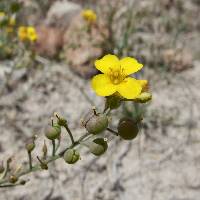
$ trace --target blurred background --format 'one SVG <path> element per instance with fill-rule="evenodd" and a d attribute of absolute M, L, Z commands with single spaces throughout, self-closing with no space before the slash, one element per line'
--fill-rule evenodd
<path fill-rule="evenodd" d="M 83 133 L 80 121 L 81 117 L 94 105 L 98 108 L 102 108 L 103 98 L 96 96 L 90 85 L 90 80 L 93 75 L 98 73 L 94 67 L 94 61 L 109 53 L 117 55 L 121 57 L 132 56 L 145 65 L 141 73 L 137 74 L 138 79 L 148 79 L 153 97 L 152 102 L 139 107 L 127 102 L 113 114 L 112 125 L 114 130 L 119 117 L 134 117 L 138 112 L 142 112 L 144 116 L 140 133 L 136 139 L 129 142 L 110 136 L 109 149 L 102 157 L 96 157 L 83 151 L 81 161 L 71 166 L 59 160 L 49 166 L 49 170 L 31 174 L 26 178 L 31 180 L 24 186 L 0 190 L 0 199 L 5 200 L 131 200 L 199 200 L 200 196 L 200 137 L 199 133 L 200 87 L 200 0 L 194 0 L 68 0 L 0 0 L 0 128 L 1 132 L 0 141 L 0 161 L 13 156 L 13 167 L 17 166 L 21 160 L 27 162 L 26 153 L 24 149 L 24 141 L 35 133 L 42 139 L 45 127 L 50 123 L 50 118 L 55 111 L 66 117 L 75 137 Z M 20 27 L 28 26 L 35 28 L 29 41 L 24 41 L 19 32 Z M 96 20 L 90 21 L 84 19 L 82 12 L 86 9 L 92 9 L 96 15 Z M 43 139 L 36 140 L 37 146 L 36 154 L 41 151 Z"/>

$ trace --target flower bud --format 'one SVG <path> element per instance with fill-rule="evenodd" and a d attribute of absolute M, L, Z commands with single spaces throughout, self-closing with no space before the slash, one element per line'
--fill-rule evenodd
<path fill-rule="evenodd" d="M 0 174 L 4 172 L 5 169 L 3 165 L 3 162 L 1 162 L 0 167 Z"/>
<path fill-rule="evenodd" d="M 13 184 L 17 182 L 18 181 L 18 177 L 14 175 L 11 175 L 9 178 L 9 182 Z"/>
<path fill-rule="evenodd" d="M 67 120 L 64 118 L 58 115 L 58 113 L 54 113 L 54 117 L 55 115 L 57 119 L 57 124 L 61 126 L 65 126 L 67 124 Z"/>
<path fill-rule="evenodd" d="M 35 137 L 31 137 L 33 138 L 28 139 L 26 143 L 25 147 L 29 153 L 33 151 L 35 147 Z"/>
<path fill-rule="evenodd" d="M 58 125 L 54 125 L 50 127 L 49 127 L 45 134 L 46 137 L 50 140 L 58 139 L 59 138 L 61 133 L 61 129 L 60 125 L 56 124 Z"/>
<path fill-rule="evenodd" d="M 139 131 L 138 124 L 131 119 L 127 118 L 122 118 L 124 119 L 121 119 L 118 125 L 118 132 L 119 136 L 125 140 L 131 140 L 135 138 L 138 134 Z"/>
<path fill-rule="evenodd" d="M 48 164 L 45 160 L 41 160 L 38 155 L 37 158 L 40 164 L 41 169 L 48 170 Z"/>
<path fill-rule="evenodd" d="M 64 158 L 65 162 L 69 164 L 73 164 L 77 162 L 80 158 L 80 156 L 79 152 L 75 149 L 67 149 L 69 150 L 65 151 L 63 158 Z"/>
<path fill-rule="evenodd" d="M 115 109 L 117 109 L 121 104 L 121 100 L 120 96 L 114 95 L 106 97 L 106 108 Z"/>
<path fill-rule="evenodd" d="M 143 92 L 133 101 L 135 101 L 139 103 L 145 103 L 151 100 L 152 98 L 152 94 L 148 92 Z"/>
<path fill-rule="evenodd" d="M 67 120 L 63 118 L 58 118 L 57 122 L 59 126 L 60 125 L 61 126 L 65 126 L 67 124 Z"/>
<path fill-rule="evenodd" d="M 42 149 L 43 154 L 43 158 L 46 158 L 47 157 L 48 149 L 46 144 L 44 140 L 44 143 Z"/>
<path fill-rule="evenodd" d="M 106 139 L 101 138 L 97 138 L 93 140 L 88 146 L 90 150 L 91 153 L 97 156 L 99 156 L 103 154 L 107 150 L 108 146 L 106 141 L 104 140 Z"/>
<path fill-rule="evenodd" d="M 87 131 L 90 133 L 95 135 L 100 133 L 104 131 L 108 126 L 108 119 L 106 115 L 104 114 L 96 114 L 96 115 L 94 114 L 87 122 L 85 126 Z"/>
<path fill-rule="evenodd" d="M 43 161 L 40 165 L 41 169 L 48 170 L 48 166 L 46 162 L 47 161 Z"/>

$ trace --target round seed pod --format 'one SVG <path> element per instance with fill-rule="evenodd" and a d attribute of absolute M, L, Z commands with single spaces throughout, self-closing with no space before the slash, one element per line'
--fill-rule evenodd
<path fill-rule="evenodd" d="M 59 125 L 54 125 L 50 127 L 49 127 L 45 134 L 46 137 L 50 140 L 58 139 L 60 137 L 61 131 L 61 126 Z"/>
<path fill-rule="evenodd" d="M 35 147 L 35 141 L 34 143 L 35 139 L 33 138 L 31 138 L 27 140 L 25 147 L 29 153 L 33 151 Z"/>
<path fill-rule="evenodd" d="M 131 119 L 127 118 L 122 118 L 124 119 L 121 119 L 118 125 L 118 132 L 119 136 L 125 140 L 131 140 L 135 138 L 138 134 L 139 131 L 138 124 Z"/>
<path fill-rule="evenodd" d="M 108 147 L 108 145 L 106 141 L 102 138 L 97 138 L 93 140 L 88 146 L 91 153 L 97 156 L 99 156 L 105 153 Z"/>
<path fill-rule="evenodd" d="M 95 135 L 100 133 L 104 131 L 108 126 L 108 119 L 106 115 L 104 114 L 96 114 L 98 115 L 93 115 L 88 121 L 85 126 L 87 131 L 90 133 Z"/>
<path fill-rule="evenodd" d="M 74 149 L 68 149 L 64 154 L 63 159 L 64 157 L 65 162 L 69 164 L 73 164 L 77 162 L 80 158 L 80 155 L 78 151 Z"/>

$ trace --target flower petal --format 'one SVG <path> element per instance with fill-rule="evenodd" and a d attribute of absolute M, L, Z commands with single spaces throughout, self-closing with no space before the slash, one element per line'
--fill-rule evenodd
<path fill-rule="evenodd" d="M 125 71 L 122 71 L 126 74 L 124 75 L 129 75 L 136 72 L 140 70 L 143 66 L 141 63 L 137 63 L 139 62 L 135 59 L 130 57 L 126 57 L 120 60 L 120 64 L 122 68 Z"/>
<path fill-rule="evenodd" d="M 95 67 L 103 73 L 107 73 L 111 70 L 110 69 L 116 70 L 114 69 L 119 69 L 120 67 L 120 62 L 118 58 L 114 55 L 109 54 L 105 56 L 101 59 L 95 61 Z"/>
<path fill-rule="evenodd" d="M 142 87 L 142 91 L 147 91 L 148 89 L 148 81 L 146 80 L 138 80 L 138 82 L 141 86 Z"/>
<path fill-rule="evenodd" d="M 140 95 L 142 90 L 142 87 L 141 86 L 136 79 L 129 77 L 127 78 L 122 82 L 118 85 L 117 86 L 117 90 L 120 94 L 122 96 L 127 99 L 134 99 Z"/>
<path fill-rule="evenodd" d="M 116 85 L 112 84 L 108 76 L 107 76 L 103 74 L 99 74 L 99 75 L 94 76 L 91 83 L 93 90 L 100 96 L 109 96 L 116 92 Z"/>

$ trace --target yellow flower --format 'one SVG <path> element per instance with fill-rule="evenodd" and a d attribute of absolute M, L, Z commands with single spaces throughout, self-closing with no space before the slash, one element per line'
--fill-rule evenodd
<path fill-rule="evenodd" d="M 97 17 L 96 13 L 92 10 L 91 9 L 87 9 L 82 12 L 82 16 L 87 22 L 92 23 L 96 22 Z"/>
<path fill-rule="evenodd" d="M 31 26 L 30 25 L 27 29 L 27 37 L 30 41 L 35 42 L 37 39 L 38 38 L 35 28 Z"/>
<path fill-rule="evenodd" d="M 9 26 L 15 26 L 16 25 L 16 21 L 15 16 L 14 18 L 13 16 L 9 18 Z"/>
<path fill-rule="evenodd" d="M 14 27 L 9 26 L 7 27 L 6 28 L 6 32 L 8 33 L 12 33 L 14 31 L 13 28 Z"/>
<path fill-rule="evenodd" d="M 5 12 L 0 12 L 0 18 L 6 17 L 5 16 Z"/>
<path fill-rule="evenodd" d="M 117 92 L 118 93 L 123 97 L 127 99 L 134 99 L 138 97 L 141 93 L 144 86 L 146 82 L 137 80 L 133 78 L 128 76 L 129 75 L 138 71 L 144 66 L 135 59 L 130 57 L 126 57 L 120 60 L 114 55 L 109 55 L 104 56 L 101 60 L 96 60 L 95 64 L 96 68 L 102 72 L 104 74 L 100 74 L 93 77 L 92 82 L 92 87 L 97 94 L 97 95 L 102 96 L 109 96 Z"/>
<path fill-rule="evenodd" d="M 24 26 L 20 26 L 18 30 L 18 36 L 21 41 L 23 41 L 27 39 L 27 28 Z"/>

